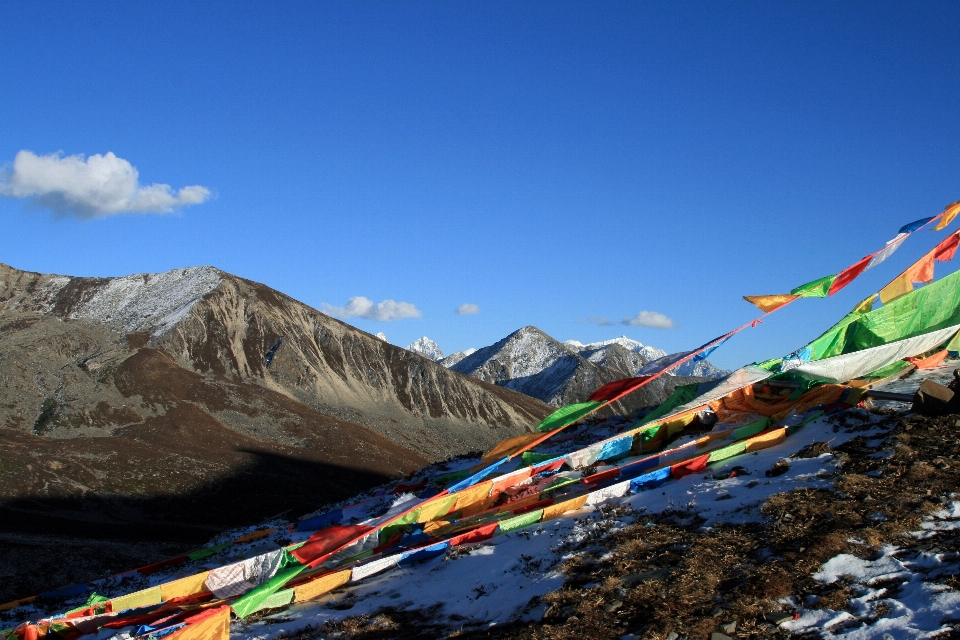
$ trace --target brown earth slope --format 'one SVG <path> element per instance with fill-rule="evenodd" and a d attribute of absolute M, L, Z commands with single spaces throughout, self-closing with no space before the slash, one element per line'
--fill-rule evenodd
<path fill-rule="evenodd" d="M 56 565 L 60 583 L 87 580 L 110 570 L 147 563 L 196 546 L 219 531 L 280 514 L 295 517 L 455 454 L 484 449 L 504 438 L 523 433 L 551 410 L 528 396 L 468 378 L 333 319 L 267 287 L 207 267 L 111 279 L 75 278 L 27 273 L 0 264 L 0 534 L 1 600 L 59 585 L 30 583 L 31 568 L 43 557 Z M 111 549 L 121 540 L 135 542 L 120 561 Z"/>

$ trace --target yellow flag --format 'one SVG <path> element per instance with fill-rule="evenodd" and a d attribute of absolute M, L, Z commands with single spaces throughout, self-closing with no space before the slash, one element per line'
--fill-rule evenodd
<path fill-rule="evenodd" d="M 865 313 L 871 311 L 876 298 L 876 292 L 856 305 L 852 311 L 858 313 Z"/>
<path fill-rule="evenodd" d="M 960 211 L 960 201 L 957 201 L 947 206 L 942 214 L 941 219 L 935 228 L 933 229 L 938 231 L 941 230 L 950 224 Z"/>
<path fill-rule="evenodd" d="M 748 296 L 744 296 L 745 300 L 756 306 L 764 312 L 769 313 L 780 308 L 801 296 L 790 294 L 774 294 L 772 295 Z"/>
<path fill-rule="evenodd" d="M 880 291 L 880 299 L 885 304 L 907 293 L 913 291 L 913 286 L 909 273 L 904 273 L 891 282 Z"/>

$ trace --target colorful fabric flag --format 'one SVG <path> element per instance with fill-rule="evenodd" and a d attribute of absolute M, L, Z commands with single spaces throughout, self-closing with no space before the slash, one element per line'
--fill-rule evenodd
<path fill-rule="evenodd" d="M 589 401 L 565 406 L 557 410 L 545 418 L 536 428 L 536 430 L 542 432 L 555 430 L 573 423 L 600 407 L 602 403 L 594 401 Z"/>
<path fill-rule="evenodd" d="M 894 239 L 890 240 L 882 250 L 876 253 L 868 264 L 866 269 L 870 269 L 880 264 L 892 255 L 906 239 L 910 234 L 899 233 Z"/>
<path fill-rule="evenodd" d="M 807 283 L 793 289 L 790 293 L 793 295 L 804 298 L 809 297 L 825 297 L 839 275 L 830 275 Z"/>
<path fill-rule="evenodd" d="M 924 219 L 918 220 L 903 226 L 898 233 L 901 234 L 909 234 L 921 228 L 934 219 L 936 217 L 929 217 Z"/>
<path fill-rule="evenodd" d="M 874 303 L 878 294 L 874 293 L 856 305 L 852 311 L 852 313 L 865 313 L 871 311 Z"/>
<path fill-rule="evenodd" d="M 934 228 L 935 232 L 943 229 L 950 224 L 960 211 L 960 201 L 957 201 L 947 206 L 941 216 L 939 223 Z"/>
<path fill-rule="evenodd" d="M 639 376 L 641 377 L 628 378 L 609 383 L 596 390 L 588 399 L 591 402 L 612 402 L 640 387 L 649 379 L 649 376 Z"/>
<path fill-rule="evenodd" d="M 871 254 L 863 258 L 855 264 L 839 273 L 828 291 L 828 296 L 832 296 L 851 282 L 865 270 L 875 254 Z"/>
<path fill-rule="evenodd" d="M 936 261 L 941 262 L 945 262 L 951 260 L 954 256 L 960 243 L 960 230 L 950 235 L 934 248 L 934 252 Z"/>
<path fill-rule="evenodd" d="M 770 313 L 777 310 L 799 298 L 800 296 L 789 294 L 775 294 L 771 295 L 743 296 L 745 300 L 753 304 L 766 313 Z"/>
<path fill-rule="evenodd" d="M 931 251 L 911 266 L 881 290 L 879 295 L 882 302 L 886 304 L 894 299 L 912 291 L 914 282 L 927 283 L 932 282 L 934 275 L 935 252 Z"/>

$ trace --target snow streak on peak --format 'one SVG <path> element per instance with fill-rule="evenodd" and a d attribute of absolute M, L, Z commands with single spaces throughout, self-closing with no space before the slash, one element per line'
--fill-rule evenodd
<path fill-rule="evenodd" d="M 568 340 L 565 343 L 579 352 L 586 351 L 592 351 L 617 344 L 632 352 L 639 354 L 649 361 L 655 360 L 668 354 L 661 349 L 651 346 L 645 345 L 638 341 L 629 338 L 625 336 L 621 336 L 613 339 L 585 344 L 575 340 Z"/>
<path fill-rule="evenodd" d="M 139 274 L 110 279 L 101 285 L 90 290 L 90 295 L 85 297 L 70 316 L 75 319 L 85 319 L 114 325 L 129 333 L 151 328 L 154 336 L 160 336 L 189 313 L 195 303 L 222 283 L 222 272 L 212 267 L 194 267 L 177 269 L 157 274 Z"/>
<path fill-rule="evenodd" d="M 442 351 L 434 341 L 424 335 L 423 337 L 406 346 L 405 349 L 419 354 L 438 362 L 444 359 L 444 355 Z"/>
<path fill-rule="evenodd" d="M 456 364 L 465 358 L 475 353 L 478 350 L 474 348 L 469 348 L 462 351 L 458 351 L 440 360 L 439 363 L 445 367 L 449 368 Z"/>

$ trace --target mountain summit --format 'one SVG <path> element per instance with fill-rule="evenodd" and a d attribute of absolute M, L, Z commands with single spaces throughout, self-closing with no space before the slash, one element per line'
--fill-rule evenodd
<path fill-rule="evenodd" d="M 481 349 L 451 365 L 451 369 L 534 397 L 554 406 L 560 406 L 585 400 L 595 390 L 606 383 L 632 376 L 634 371 L 647 362 L 645 358 L 614 342 L 596 350 L 579 352 L 570 345 L 561 343 L 534 326 L 526 326 L 493 345 Z M 624 411 L 654 405 L 662 401 L 675 386 L 685 382 L 679 379 L 666 378 L 655 381 L 617 404 L 615 410 Z"/>
<path fill-rule="evenodd" d="M 445 356 L 439 346 L 432 340 L 425 335 L 404 348 L 407 350 L 417 353 L 437 362 L 443 360 Z"/>

